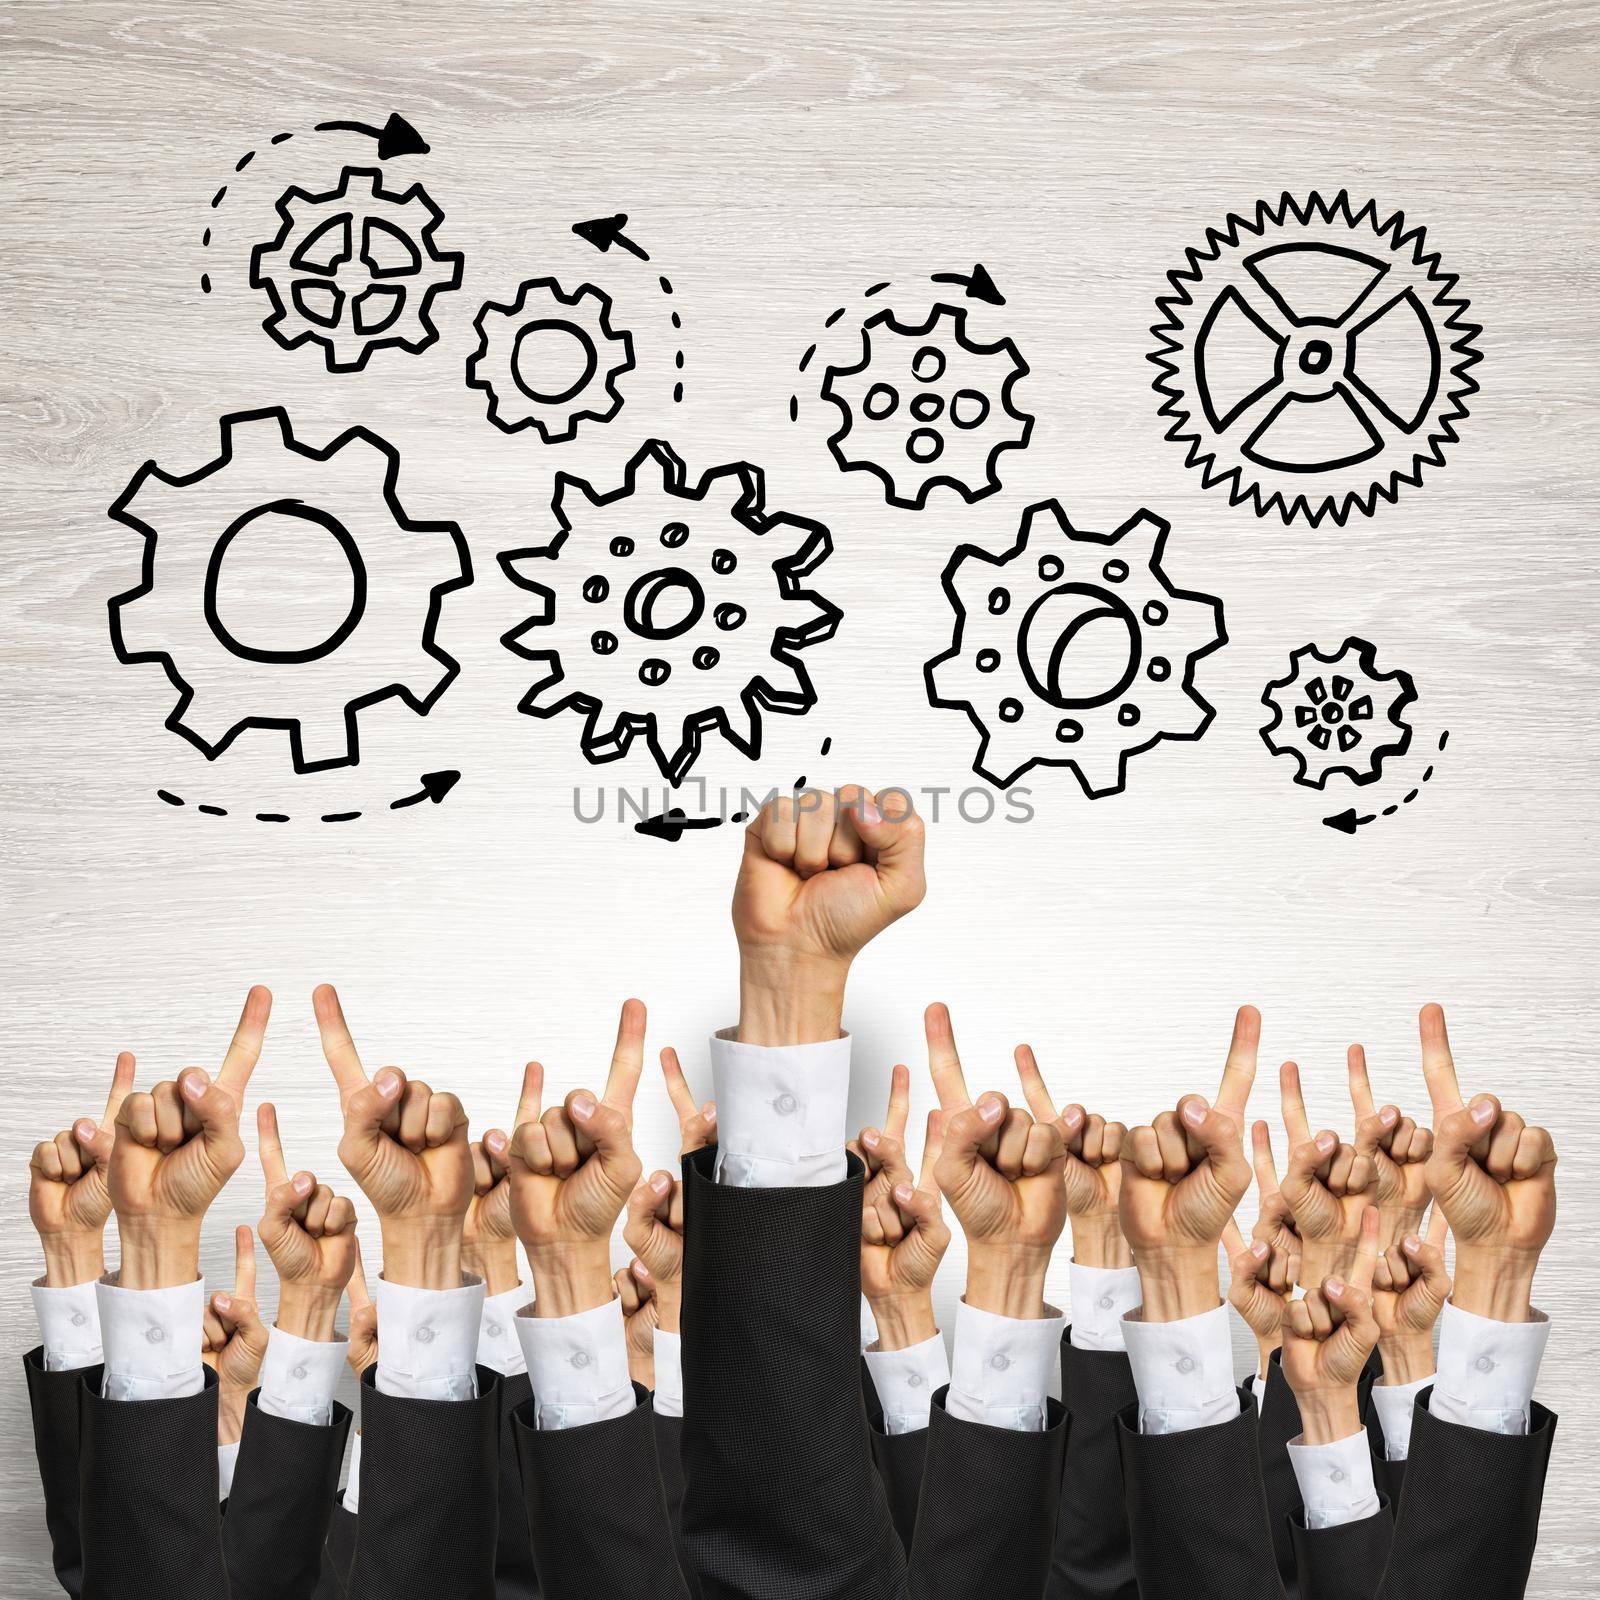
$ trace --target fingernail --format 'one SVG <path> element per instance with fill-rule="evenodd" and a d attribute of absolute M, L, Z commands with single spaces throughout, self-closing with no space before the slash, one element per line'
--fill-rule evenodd
<path fill-rule="evenodd" d="M 873 798 L 863 794 L 860 803 L 860 818 L 869 825 L 874 825 L 882 821 L 882 816 Z"/>
<path fill-rule="evenodd" d="M 1322 1154 L 1330 1154 L 1337 1148 L 1338 1142 L 1337 1137 L 1331 1133 L 1318 1134 L 1315 1140 L 1316 1147 Z"/>
<path fill-rule="evenodd" d="M 1080 1107 L 1072 1106 L 1067 1109 L 1062 1118 L 1070 1130 L 1075 1130 L 1084 1120 L 1085 1113 Z"/>
<path fill-rule="evenodd" d="M 1386 1127 L 1394 1124 L 1399 1118 L 1399 1112 L 1397 1108 L 1389 1107 L 1383 1109 L 1380 1113 L 1380 1123 Z"/>
<path fill-rule="evenodd" d="M 1471 1120 L 1479 1126 L 1486 1127 L 1494 1120 L 1495 1110 L 1493 1103 L 1487 1099 L 1473 1104 L 1470 1110 Z"/>
<path fill-rule="evenodd" d="M 227 1295 L 223 1293 L 218 1293 L 213 1296 L 213 1304 L 218 1310 L 225 1311 L 229 1310 L 231 1306 L 231 1298 Z"/>
<path fill-rule="evenodd" d="M 1265 1260 L 1269 1253 L 1269 1248 L 1265 1242 L 1257 1241 L 1250 1246 L 1250 1254 L 1258 1260 Z"/>
<path fill-rule="evenodd" d="M 893 1195 L 896 1201 L 902 1205 L 910 1205 L 914 1192 L 910 1185 L 901 1183 L 895 1186 L 893 1190 Z"/>
<path fill-rule="evenodd" d="M 592 1116 L 596 1108 L 596 1103 L 592 1096 L 587 1091 L 581 1091 L 573 1096 L 570 1109 L 573 1115 L 581 1119 L 586 1120 Z"/>
<path fill-rule="evenodd" d="M 869 1128 L 863 1131 L 862 1142 L 870 1149 L 876 1149 L 880 1141 L 881 1136 L 877 1130 Z"/>
<path fill-rule="evenodd" d="M 1343 1280 L 1336 1277 L 1329 1277 L 1324 1284 L 1325 1292 L 1337 1298 L 1342 1295 L 1345 1289 L 1345 1284 Z"/>
<path fill-rule="evenodd" d="M 1422 1247 L 1422 1240 L 1415 1235 L 1407 1234 L 1402 1241 L 1402 1248 L 1409 1254 L 1417 1254 Z"/>
<path fill-rule="evenodd" d="M 80 1142 L 85 1144 L 92 1143 L 98 1131 L 95 1124 L 86 1119 L 77 1123 L 74 1129 L 75 1135 Z"/>
<path fill-rule="evenodd" d="M 503 1152 L 507 1143 L 506 1135 L 498 1130 L 493 1130 L 485 1136 L 485 1144 L 497 1154 Z"/>
<path fill-rule="evenodd" d="M 651 1275 L 649 1270 L 641 1260 L 636 1259 L 631 1262 L 631 1270 L 634 1276 L 642 1281 L 649 1282 Z"/>
<path fill-rule="evenodd" d="M 979 1098 L 977 1109 L 981 1119 L 988 1123 L 997 1122 L 1003 1114 L 1004 1108 L 1002 1101 L 996 1096 L 987 1094 Z"/>
<path fill-rule="evenodd" d="M 315 1185 L 312 1177 L 306 1174 L 302 1174 L 295 1177 L 292 1185 L 295 1191 L 302 1195 L 309 1194 Z"/>
<path fill-rule="evenodd" d="M 185 1075 L 182 1086 L 182 1092 L 189 1100 L 197 1100 L 204 1097 L 210 1083 L 208 1076 L 201 1069 Z"/>
<path fill-rule="evenodd" d="M 658 1172 L 649 1179 L 651 1189 L 659 1196 L 663 1196 L 668 1193 L 671 1187 L 671 1179 L 666 1173 Z"/>
<path fill-rule="evenodd" d="M 375 1080 L 374 1086 L 381 1097 L 385 1099 L 394 1099 L 400 1091 L 400 1077 L 398 1073 L 387 1069 L 380 1072 Z"/>
<path fill-rule="evenodd" d="M 1195 1098 L 1185 1102 L 1181 1114 L 1185 1123 L 1192 1127 L 1197 1128 L 1203 1124 L 1206 1118 L 1208 1108 L 1203 1100 Z"/>

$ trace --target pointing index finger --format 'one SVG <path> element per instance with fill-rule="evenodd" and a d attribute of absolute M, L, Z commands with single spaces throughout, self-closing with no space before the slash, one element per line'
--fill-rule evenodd
<path fill-rule="evenodd" d="M 236 1296 L 253 1301 L 255 1296 L 256 1278 L 256 1264 L 253 1233 L 247 1225 L 240 1225 L 236 1230 L 236 1253 L 235 1292 Z"/>
<path fill-rule="evenodd" d="M 965 1109 L 972 1103 L 956 1049 L 949 1011 L 943 1003 L 936 1002 L 925 1010 L 925 1025 L 930 1071 L 941 1108 L 948 1112 Z"/>
<path fill-rule="evenodd" d="M 1359 1044 L 1352 1044 L 1347 1050 L 1347 1069 L 1350 1098 L 1358 1121 L 1374 1116 L 1376 1108 L 1370 1082 L 1364 1047 Z"/>
<path fill-rule="evenodd" d="M 112 1083 L 100 1125 L 102 1131 L 110 1131 L 114 1126 L 123 1102 L 131 1091 L 135 1080 L 136 1063 L 133 1053 L 124 1051 L 119 1054 L 116 1061 Z"/>
<path fill-rule="evenodd" d="M 531 1061 L 526 1064 L 512 1131 L 526 1123 L 537 1121 L 541 1111 L 544 1071 L 541 1062 Z"/>
<path fill-rule="evenodd" d="M 1280 1087 L 1282 1110 L 1286 1133 L 1291 1150 L 1309 1140 L 1311 1136 L 1298 1066 L 1294 1061 L 1283 1062 L 1280 1072 Z"/>
<path fill-rule="evenodd" d="M 333 986 L 325 984 L 313 990 L 313 1005 L 323 1051 L 338 1087 L 342 1104 L 369 1082 L 349 1031 L 339 998 Z"/>
<path fill-rule="evenodd" d="M 1036 1120 L 1052 1123 L 1059 1121 L 1059 1113 L 1048 1090 L 1032 1047 L 1026 1044 L 1019 1044 L 1014 1050 L 1014 1058 L 1025 1101 Z"/>
<path fill-rule="evenodd" d="M 1371 1291 L 1378 1254 L 1379 1214 L 1377 1207 L 1370 1206 L 1363 1212 L 1361 1230 L 1355 1264 L 1348 1280 L 1356 1287 L 1366 1292 Z"/>
<path fill-rule="evenodd" d="M 1280 1186 L 1273 1153 L 1268 1124 L 1264 1121 L 1256 1121 L 1252 1130 L 1252 1144 L 1253 1162 L 1258 1188 L 1263 1199 L 1278 1193 Z"/>
<path fill-rule="evenodd" d="M 909 1070 L 904 1064 L 896 1064 L 892 1069 L 887 1110 L 882 1132 L 903 1143 L 909 1115 L 910 1103 L 910 1079 Z"/>
<path fill-rule="evenodd" d="M 1216 1108 L 1232 1117 L 1236 1123 L 1242 1122 L 1256 1075 L 1261 1023 L 1260 1013 L 1253 1006 L 1245 1005 L 1238 1009 L 1220 1087 L 1214 1103 Z"/>
<path fill-rule="evenodd" d="M 272 1003 L 271 993 L 264 986 L 256 985 L 249 990 L 236 1029 L 217 1075 L 217 1081 L 233 1098 L 236 1106 L 242 1101 L 243 1093 L 259 1059 Z"/>
<path fill-rule="evenodd" d="M 269 1190 L 285 1182 L 288 1176 L 274 1104 L 264 1101 L 258 1107 L 257 1118 L 259 1155 L 266 1183 Z"/>
<path fill-rule="evenodd" d="M 1423 1071 L 1432 1103 L 1436 1125 L 1445 1116 L 1461 1108 L 1463 1101 L 1449 1043 L 1443 1010 L 1438 1004 L 1428 1004 L 1420 1012 L 1419 1025 Z"/>
<path fill-rule="evenodd" d="M 602 1099 L 609 1105 L 630 1116 L 636 1090 L 642 1071 L 646 1018 L 646 1009 L 643 1003 L 635 998 L 624 1002 L 619 1020 L 617 1038 Z"/>

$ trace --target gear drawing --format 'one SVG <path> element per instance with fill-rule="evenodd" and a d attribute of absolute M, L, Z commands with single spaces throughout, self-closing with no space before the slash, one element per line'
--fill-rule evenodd
<path fill-rule="evenodd" d="M 1413 730 L 1403 714 L 1416 697 L 1414 682 L 1405 670 L 1382 672 L 1377 668 L 1375 646 L 1352 636 L 1328 654 L 1309 643 L 1291 654 L 1289 674 L 1266 685 L 1261 701 L 1274 713 L 1260 734 L 1274 755 L 1292 755 L 1298 768 L 1294 782 L 1321 790 L 1331 775 L 1342 773 L 1359 786 L 1379 780 L 1385 759 L 1406 753 Z"/>
<path fill-rule="evenodd" d="M 384 189 L 380 171 L 345 168 L 336 189 L 319 195 L 291 186 L 276 204 L 283 223 L 275 239 L 258 245 L 251 255 L 251 286 L 265 289 L 274 309 L 262 326 L 277 343 L 290 350 L 307 341 L 321 344 L 329 371 L 360 371 L 374 350 L 397 347 L 416 353 L 439 337 L 428 311 L 435 295 L 460 285 L 464 256 L 437 250 L 433 236 L 443 214 L 418 182 L 400 193 Z"/>
<path fill-rule="evenodd" d="M 981 735 L 973 770 L 998 787 L 1009 786 L 1035 765 L 1070 767 L 1090 799 L 1117 793 L 1125 786 L 1127 760 L 1163 740 L 1197 740 L 1216 714 L 1194 687 L 1195 665 L 1227 641 L 1220 600 L 1174 588 L 1161 566 L 1169 524 L 1143 509 L 1108 535 L 1075 529 L 1057 500 L 1028 507 L 1016 543 L 998 556 L 970 544 L 956 549 L 941 578 L 957 619 L 952 647 L 923 668 L 931 705 L 963 710 Z"/>
<path fill-rule="evenodd" d="M 109 601 L 112 646 L 122 663 L 158 662 L 180 696 L 165 724 L 214 761 L 246 727 L 287 729 L 295 771 L 305 773 L 359 762 L 358 711 L 393 695 L 423 716 L 460 671 L 435 638 L 443 596 L 473 581 L 467 544 L 457 524 L 408 519 L 394 493 L 400 462 L 393 446 L 364 428 L 351 428 L 320 450 L 295 440 L 287 412 L 277 407 L 222 417 L 220 455 L 191 474 L 174 475 L 147 461 L 110 509 L 109 516 L 144 535 L 140 583 Z M 320 530 L 344 564 L 337 581 L 349 598 L 341 621 L 323 636 L 286 649 L 252 641 L 223 592 L 230 549 L 265 534 L 316 539 Z M 283 575 L 304 584 L 304 571 Z"/>
<path fill-rule="evenodd" d="M 624 403 L 615 381 L 634 366 L 631 334 L 611 327 L 612 298 L 588 283 L 569 295 L 553 277 L 525 281 L 511 304 L 485 303 L 474 322 L 480 343 L 467 364 L 467 385 L 488 392 L 488 420 L 507 434 L 532 426 L 547 444 L 573 439 L 580 420 L 604 422 L 614 417 Z"/>
<path fill-rule="evenodd" d="M 1156 302 L 1163 320 L 1152 328 L 1161 416 L 1171 419 L 1166 438 L 1188 445 L 1186 465 L 1201 469 L 1203 486 L 1225 485 L 1233 504 L 1249 501 L 1263 517 L 1276 509 L 1286 524 L 1302 513 L 1313 527 L 1326 518 L 1342 526 L 1353 512 L 1371 516 L 1379 501 L 1394 503 L 1402 485 L 1420 486 L 1424 467 L 1441 466 L 1478 384 L 1469 371 L 1482 355 L 1474 344 L 1482 329 L 1466 320 L 1470 302 L 1454 293 L 1457 281 L 1426 248 L 1423 227 L 1407 228 L 1401 212 L 1381 221 L 1374 200 L 1355 212 L 1345 190 L 1328 202 L 1314 192 L 1302 203 L 1285 193 L 1276 206 L 1260 200 L 1252 220 L 1233 214 L 1168 277 L 1173 292 Z"/>
<path fill-rule="evenodd" d="M 833 636 L 841 610 L 802 583 L 832 551 L 831 535 L 820 523 L 766 509 L 764 473 L 749 463 L 718 466 L 692 482 L 684 464 L 664 441 L 647 441 L 629 461 L 621 486 L 602 492 L 575 475 L 558 474 L 552 509 L 559 529 L 546 544 L 501 553 L 500 565 L 514 583 L 538 597 L 540 609 L 501 638 L 509 649 L 543 669 L 518 706 L 539 719 L 572 710 L 582 713 L 581 752 L 593 764 L 622 758 L 636 738 L 643 739 L 662 774 L 676 786 L 696 763 L 705 733 L 718 731 L 752 760 L 760 754 L 763 710 L 796 715 L 816 704 L 815 689 L 796 652 Z"/>
<path fill-rule="evenodd" d="M 1010 337 L 991 344 L 976 343 L 967 336 L 967 308 L 938 304 L 922 324 L 902 323 L 887 308 L 872 315 L 862 324 L 862 358 L 855 366 L 829 366 L 820 393 L 842 411 L 843 423 L 829 440 L 829 448 L 842 471 L 865 470 L 882 479 L 889 504 L 922 510 L 934 486 L 948 485 L 970 504 L 1000 489 L 995 467 L 1002 451 L 1026 446 L 1035 419 L 1015 406 L 1013 390 L 1030 369 Z"/>

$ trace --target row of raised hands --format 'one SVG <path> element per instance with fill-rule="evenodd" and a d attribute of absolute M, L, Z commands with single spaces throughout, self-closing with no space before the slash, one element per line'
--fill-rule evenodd
<path fill-rule="evenodd" d="M 251 1230 L 240 1228 L 233 1292 L 204 1297 L 198 1266 L 202 1218 L 245 1156 L 238 1126 L 272 1001 L 253 989 L 222 1067 L 134 1093 L 134 1059 L 121 1056 L 104 1118 L 80 1121 L 34 1151 L 29 1207 L 46 1253 L 29 1379 L 58 1576 L 70 1594 L 147 1596 L 166 1582 L 90 1535 L 153 1510 L 106 1458 L 140 1401 L 214 1419 L 216 1558 L 186 1565 L 179 1593 L 300 1596 L 944 1595 L 1407 1595 L 1419 1592 L 1415 1551 L 1450 1541 L 1456 1570 L 1515 1594 L 1527 1575 L 1552 1421 L 1530 1398 L 1547 1325 L 1529 1302 L 1534 1269 L 1555 1217 L 1551 1139 L 1485 1094 L 1463 1101 L 1438 1007 L 1422 1012 L 1422 1059 L 1435 1128 L 1375 1103 L 1360 1048 L 1350 1051 L 1351 1136 L 1311 1131 L 1293 1064 L 1281 1073 L 1288 1160 L 1280 1182 L 1264 1122 L 1253 1129 L 1258 1208 L 1248 1243 L 1234 1218 L 1252 1178 L 1243 1138 L 1259 1043 L 1260 1016 L 1241 1008 L 1215 1101 L 1193 1093 L 1143 1127 L 1054 1103 L 1030 1048 L 1015 1052 L 1023 1106 L 992 1089 L 971 1097 L 944 1006 L 925 1016 L 936 1098 L 916 1175 L 907 1148 L 909 1072 L 895 1067 L 885 1121 L 845 1143 L 850 1050 L 841 1015 L 853 957 L 924 897 L 923 830 L 899 791 L 848 789 L 775 801 L 748 828 L 732 909 L 740 956 L 740 1022 L 710 1041 L 715 1098 L 697 1103 L 673 1050 L 660 1059 L 681 1132 L 682 1171 L 644 1174 L 631 1135 L 646 1038 L 644 1005 L 626 1002 L 605 1084 L 544 1108 L 542 1068 L 528 1064 L 513 1124 L 472 1139 L 462 1102 L 393 1067 L 366 1071 L 331 987 L 312 998 L 344 1118 L 339 1158 L 378 1216 L 383 1271 L 368 1290 L 350 1201 L 286 1162 L 273 1105 L 256 1107 L 266 1197 L 257 1233 L 280 1279 L 274 1326 L 258 1314 Z M 966 1236 L 967 1278 L 948 1352 L 931 1294 L 949 1239 L 946 1203 Z M 341 1504 L 333 1497 L 349 1419 L 332 1395 L 344 1359 L 363 1377 L 363 1433 Z M 1217 1267 L 1224 1244 L 1233 1268 L 1228 1298 L 1259 1341 L 1259 1370 L 1236 1389 Z M 1045 1302 L 1046 1273 L 1070 1223 L 1073 1326 Z M 617 1498 L 619 1475 L 637 1485 L 642 1456 L 662 1494 Z M 106 1276 L 102 1234 L 116 1211 L 120 1270 Z M 614 1274 L 610 1239 L 619 1219 L 633 1260 Z M 1455 1235 L 1454 1292 L 1442 1248 Z M 334 1332 L 348 1292 L 349 1335 Z"/>

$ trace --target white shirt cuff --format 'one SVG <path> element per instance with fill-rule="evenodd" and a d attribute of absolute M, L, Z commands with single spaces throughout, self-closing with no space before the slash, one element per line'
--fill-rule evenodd
<path fill-rule="evenodd" d="M 541 1431 L 554 1431 L 624 1415 L 636 1405 L 628 1371 L 625 1325 L 620 1299 L 613 1298 L 600 1306 L 565 1317 L 539 1318 L 531 1305 L 516 1317 L 516 1331 L 526 1363 L 535 1402 L 537 1425 Z"/>
<path fill-rule="evenodd" d="M 332 1423 L 334 1396 L 348 1349 L 346 1338 L 337 1335 L 332 1341 L 310 1341 L 273 1326 L 268 1333 L 268 1345 L 261 1369 L 258 1405 L 267 1414 L 315 1426 L 326 1426 Z"/>
<path fill-rule="evenodd" d="M 1122 1327 L 1122 1318 L 1142 1302 L 1137 1267 L 1118 1269 L 1095 1269 L 1072 1262 L 1069 1268 L 1071 1321 L 1070 1342 L 1074 1348 L 1092 1351 L 1122 1352 L 1126 1348 Z"/>
<path fill-rule="evenodd" d="M 1306 1528 L 1313 1530 L 1330 1528 L 1368 1518 L 1380 1509 L 1365 1429 L 1330 1444 L 1311 1446 L 1294 1439 L 1287 1445 L 1304 1508 Z"/>
<path fill-rule="evenodd" d="M 218 1490 L 219 1504 L 229 1498 L 237 1464 L 240 1447 L 240 1442 L 236 1441 L 230 1444 L 217 1446 L 218 1470 Z"/>
<path fill-rule="evenodd" d="M 526 1286 L 520 1284 L 495 1296 L 486 1296 L 483 1302 L 477 1349 L 477 1362 L 508 1377 L 527 1371 L 516 1330 L 516 1316 L 532 1301 L 532 1290 Z"/>
<path fill-rule="evenodd" d="M 360 1498 L 360 1471 L 362 1447 L 361 1433 L 358 1429 L 351 1435 L 351 1451 L 342 1505 L 344 1509 L 352 1515 L 358 1514 Z"/>
<path fill-rule="evenodd" d="M 827 1186 L 843 1180 L 847 1170 L 845 1151 L 850 1071 L 850 1037 L 789 1047 L 761 1047 L 738 1042 L 727 1028 L 712 1037 L 710 1048 L 719 1130 L 716 1170 L 718 1182 L 743 1187 Z"/>
<path fill-rule="evenodd" d="M 683 1391 L 681 1357 L 681 1334 L 676 1332 L 669 1332 L 658 1327 L 654 1333 L 654 1371 L 655 1375 L 654 1408 L 658 1415 L 682 1418 L 683 1414 Z"/>
<path fill-rule="evenodd" d="M 1551 1327 L 1546 1315 L 1534 1310 L 1528 1323 L 1497 1322 L 1462 1310 L 1447 1301 L 1442 1314 L 1434 1391 L 1430 1403 L 1430 1412 L 1445 1421 L 1503 1434 L 1525 1435 L 1529 1428 L 1532 1395 Z"/>
<path fill-rule="evenodd" d="M 103 1395 L 112 1400 L 176 1399 L 198 1393 L 204 1387 L 203 1320 L 206 1295 L 203 1279 L 168 1288 L 140 1291 L 121 1289 L 111 1273 L 95 1284 L 105 1363 Z"/>
<path fill-rule="evenodd" d="M 1174 1433 L 1227 1421 L 1239 1415 L 1239 1403 L 1232 1366 L 1232 1350 L 1227 1307 L 1221 1304 L 1209 1312 L 1173 1322 L 1147 1323 L 1134 1314 L 1124 1319 L 1124 1335 L 1139 1401 L 1141 1433 L 1150 1434 Z"/>
<path fill-rule="evenodd" d="M 947 1412 L 961 1419 L 1017 1431 L 1042 1432 L 1045 1425 L 1051 1371 L 1057 1361 L 1065 1319 L 1054 1308 L 1046 1306 L 1047 1315 L 1037 1319 L 1008 1318 L 972 1307 L 963 1299 L 957 1306 Z"/>
<path fill-rule="evenodd" d="M 407 1398 L 460 1401 L 476 1398 L 477 1388 L 474 1368 L 484 1291 L 483 1281 L 464 1273 L 462 1288 L 431 1290 L 395 1285 L 380 1277 L 373 1286 L 380 1333 L 376 1383 L 380 1392 Z"/>
<path fill-rule="evenodd" d="M 75 1370 L 99 1364 L 103 1357 L 96 1285 L 94 1281 L 67 1287 L 46 1287 L 41 1278 L 31 1285 L 32 1299 L 40 1331 L 45 1371 L 49 1372 Z"/>
<path fill-rule="evenodd" d="M 865 1360 L 883 1411 L 886 1434 L 895 1435 L 918 1431 L 928 1427 L 933 1393 L 951 1382 L 951 1370 L 942 1335 L 936 1334 L 921 1343 L 897 1351 L 866 1350 Z"/>
<path fill-rule="evenodd" d="M 1380 1382 L 1373 1385 L 1370 1394 L 1382 1429 L 1385 1446 L 1385 1459 L 1389 1461 L 1403 1461 L 1407 1459 L 1416 1399 L 1423 1389 L 1436 1382 L 1433 1374 L 1414 1381 L 1393 1386 Z"/>

